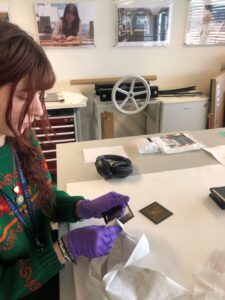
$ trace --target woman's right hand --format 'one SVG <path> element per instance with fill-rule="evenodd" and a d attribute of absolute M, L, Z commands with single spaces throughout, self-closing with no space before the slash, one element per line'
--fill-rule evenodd
<path fill-rule="evenodd" d="M 106 255 L 110 252 L 116 239 L 118 236 L 120 231 L 122 230 L 120 226 L 100 226 L 90 225 L 92 226 L 83 227 L 75 229 L 69 232 L 64 238 L 68 248 L 73 256 L 73 259 L 75 259 L 79 256 L 85 256 L 89 258 L 93 258 Z"/>

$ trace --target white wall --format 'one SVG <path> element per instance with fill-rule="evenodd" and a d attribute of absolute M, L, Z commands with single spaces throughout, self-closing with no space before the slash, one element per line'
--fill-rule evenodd
<path fill-rule="evenodd" d="M 65 90 L 69 90 L 81 91 L 85 93 L 92 90 L 93 86 L 81 86 L 71 87 L 69 81 L 73 79 L 119 76 L 131 74 L 147 75 L 152 74 L 157 75 L 158 79 L 154 84 L 158 84 L 160 89 L 171 88 L 176 88 L 191 85 L 196 85 L 199 90 L 209 94 L 210 78 L 217 74 L 225 63 L 225 46 L 196 46 L 188 47 L 183 45 L 187 12 L 188 0 L 174 0 L 174 8 L 172 20 L 172 24 L 171 41 L 169 47 L 128 47 L 120 48 L 112 47 L 115 43 L 116 9 L 114 0 L 95 0 L 96 10 L 95 30 L 96 40 L 96 48 L 45 48 L 47 55 L 52 63 L 57 77 L 57 81 L 53 91 Z M 37 39 L 37 28 L 35 20 L 34 5 L 32 0 L 0 0 L 0 3 L 8 3 L 10 11 L 11 21 L 21 26 Z M 47 3 L 52 2 L 66 2 L 57 0 L 41 1 L 35 1 Z"/>

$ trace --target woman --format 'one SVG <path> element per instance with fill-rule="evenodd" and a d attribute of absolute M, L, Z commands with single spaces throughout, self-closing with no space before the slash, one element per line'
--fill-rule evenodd
<path fill-rule="evenodd" d="M 210 36 L 210 34 L 213 29 L 213 22 L 212 5 L 205 5 L 204 10 L 204 12 L 201 25 L 200 40 L 199 39 L 200 44 L 205 44 L 209 43 L 212 36 Z"/>
<path fill-rule="evenodd" d="M 46 117 L 46 112 L 44 100 L 44 91 L 53 86 L 55 78 L 52 68 L 42 48 L 25 32 L 15 25 L 7 22 L 0 22 L 0 158 L 0 299 L 19 299 L 31 293 L 30 299 L 35 299 L 35 290 L 40 289 L 37 299 L 41 299 L 40 292 L 43 286 L 61 270 L 66 262 L 70 262 L 81 256 L 92 258 L 108 254 L 121 229 L 119 226 L 91 226 L 78 228 L 53 242 L 50 221 L 75 222 L 81 219 L 94 217 L 101 218 L 102 213 L 118 205 L 124 207 L 127 203 L 128 197 L 112 192 L 91 201 L 85 200 L 80 196 L 71 197 L 67 194 L 52 187 L 49 173 L 37 139 L 31 129 L 31 124 L 37 116 L 44 121 Z"/>
<path fill-rule="evenodd" d="M 75 39 L 79 36 L 81 28 L 80 29 L 80 24 L 81 24 L 77 8 L 75 4 L 69 3 L 71 4 L 66 5 L 63 16 L 62 18 L 58 20 L 52 34 L 52 39 L 53 39 L 57 41 L 71 41 Z"/>

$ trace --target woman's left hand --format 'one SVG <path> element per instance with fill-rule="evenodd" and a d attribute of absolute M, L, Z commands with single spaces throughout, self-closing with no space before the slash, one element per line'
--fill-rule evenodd
<path fill-rule="evenodd" d="M 80 36 L 76 36 L 70 35 L 71 36 L 67 36 L 66 39 L 67 42 L 74 41 L 82 42 L 81 41 L 81 40 Z"/>
<path fill-rule="evenodd" d="M 119 206 L 122 208 L 126 206 L 129 200 L 129 197 L 115 192 L 110 192 L 108 193 L 103 195 L 97 198 L 90 201 L 91 200 L 82 200 L 77 203 L 76 208 L 76 214 L 80 217 L 86 219 L 94 217 L 95 218 L 101 218 L 103 213 L 109 210 L 114 207 Z"/>

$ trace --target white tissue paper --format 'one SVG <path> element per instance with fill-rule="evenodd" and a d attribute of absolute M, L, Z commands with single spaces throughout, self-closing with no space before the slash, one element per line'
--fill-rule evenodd
<path fill-rule="evenodd" d="M 158 145 L 149 138 L 137 138 L 136 140 L 135 138 L 135 143 L 138 149 L 138 152 L 141 154 L 154 153 L 159 152 L 159 148 Z"/>
<path fill-rule="evenodd" d="M 86 258 L 79 259 L 74 267 L 76 298 L 78 300 L 84 299 L 95 300 L 122 300 L 126 299 L 133 300 L 171 300 L 186 293 L 186 289 L 171 279 L 161 272 L 137 266 L 135 264 L 139 259 L 149 255 L 149 246 L 148 241 L 145 235 L 142 235 L 139 240 L 133 237 L 124 231 L 122 231 L 119 236 L 111 252 L 108 256 L 98 258 L 90 260 L 84 259 Z"/>
<path fill-rule="evenodd" d="M 60 92 L 59 94 L 58 92 L 58 97 L 62 98 L 66 104 L 75 104 L 86 103 L 88 99 L 88 98 L 81 94 L 82 93 L 68 92 Z"/>
<path fill-rule="evenodd" d="M 218 145 L 220 146 L 212 147 L 204 147 L 204 150 L 212 154 L 216 160 L 220 162 L 221 164 L 225 165 L 225 145 Z"/>
<path fill-rule="evenodd" d="M 194 285 L 193 294 L 191 299 L 196 300 L 225 300 L 225 250 L 215 249 L 212 254 L 208 262 L 205 266 L 201 266 L 196 274 L 195 284 Z"/>

